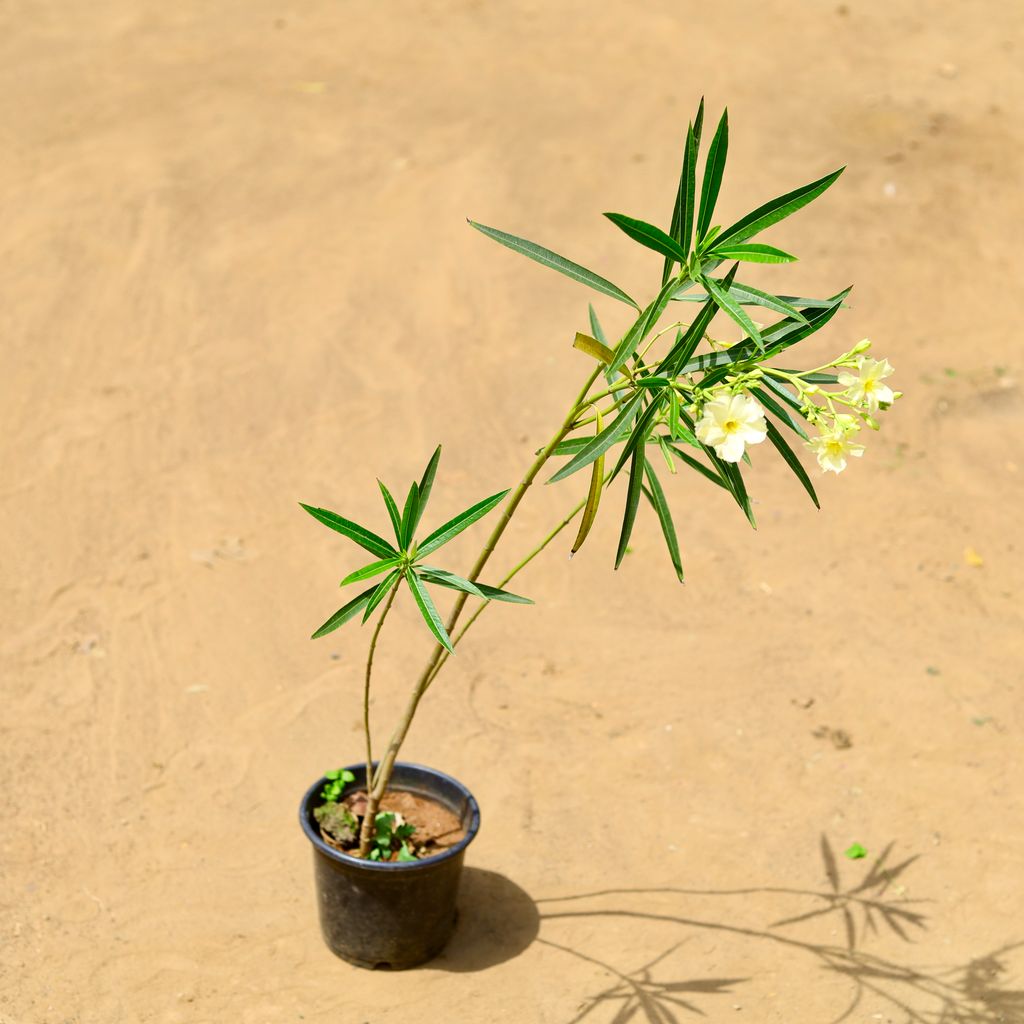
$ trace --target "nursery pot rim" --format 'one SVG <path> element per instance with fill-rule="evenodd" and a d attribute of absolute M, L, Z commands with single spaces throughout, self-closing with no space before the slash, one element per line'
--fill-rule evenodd
<path fill-rule="evenodd" d="M 345 853 L 328 844 L 323 838 L 311 814 L 314 798 L 319 797 L 319 791 L 329 780 L 323 775 L 307 789 L 302 799 L 299 810 L 300 824 L 306 836 L 320 853 L 341 864 L 353 866 L 370 871 L 391 872 L 412 872 L 429 869 L 461 854 L 475 837 L 480 828 L 480 810 L 476 799 L 466 786 L 457 779 L 437 769 L 416 763 L 400 761 L 394 764 L 395 769 L 409 769 L 426 774 L 455 786 L 465 797 L 469 813 L 469 822 L 465 827 L 466 835 L 455 845 L 428 857 L 406 862 L 386 862 L 372 861 Z M 344 770 L 352 772 L 365 772 L 366 763 L 347 765 Z M 416 792 L 409 789 L 403 789 L 400 784 L 393 787 L 396 792 Z"/>

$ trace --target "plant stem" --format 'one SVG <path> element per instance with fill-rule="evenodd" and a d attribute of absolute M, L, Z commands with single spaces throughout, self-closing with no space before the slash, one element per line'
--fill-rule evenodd
<path fill-rule="evenodd" d="M 538 555 L 542 552 L 555 537 L 572 522 L 585 506 L 587 502 L 586 497 L 575 506 L 571 512 L 557 525 L 549 533 L 529 554 L 513 567 L 496 586 L 503 588 Z M 452 646 L 456 646 L 480 615 L 493 602 L 485 601 L 477 609 L 456 635 L 452 637 Z M 450 656 L 448 652 L 444 652 L 429 677 L 425 689 L 428 688 Z M 602 486 L 606 485 L 611 477 L 611 471 L 605 475 Z"/>
<path fill-rule="evenodd" d="M 369 647 L 365 673 L 363 704 L 363 716 L 366 745 L 366 775 L 368 797 L 373 770 L 372 745 L 369 712 L 370 687 L 374 655 L 378 638 L 385 620 L 397 594 L 401 578 L 400 576 L 391 588 L 387 600 L 374 628 Z M 368 798 L 367 811 L 364 817 L 360 833 L 359 856 L 366 857 L 369 851 L 369 846 L 373 836 L 376 807 L 371 815 Z"/>
<path fill-rule="evenodd" d="M 548 460 L 559 442 L 570 432 L 591 387 L 602 370 L 598 365 L 589 375 L 558 430 L 537 456 L 508 500 L 498 521 L 468 576 L 469 581 L 475 581 L 484 567 L 523 498 L 540 470 Z M 391 737 L 386 751 L 379 765 L 369 792 L 367 812 L 376 807 L 388 784 L 397 754 L 407 734 L 419 703 L 445 650 L 441 644 L 436 644 L 426 667 L 417 681 L 402 717 Z M 451 635 L 469 596 L 463 592 L 458 597 L 446 624 L 446 631 Z"/>

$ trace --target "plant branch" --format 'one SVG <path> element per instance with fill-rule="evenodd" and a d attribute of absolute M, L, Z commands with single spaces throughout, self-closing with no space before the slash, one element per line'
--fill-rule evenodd
<path fill-rule="evenodd" d="M 469 581 L 475 581 L 486 564 L 515 512 L 540 470 L 551 456 L 556 446 L 570 432 L 582 406 L 587 402 L 587 394 L 602 370 L 598 365 L 588 376 L 559 428 L 548 443 L 537 456 L 503 508 L 501 516 L 484 546 L 468 576 Z M 445 650 L 441 644 L 436 644 L 425 668 L 412 691 L 406 709 L 391 738 L 374 778 L 368 808 L 376 806 L 385 790 L 398 752 L 407 734 L 419 703 Z M 464 591 L 458 597 L 446 624 L 447 633 L 451 634 L 460 617 L 468 596 Z"/>
<path fill-rule="evenodd" d="M 366 779 L 370 780 L 373 772 L 372 741 L 370 726 L 369 708 L 370 688 L 374 655 L 379 635 L 399 589 L 401 578 L 400 576 L 393 585 L 374 629 L 369 646 L 365 674 L 363 701 L 363 717 L 366 746 Z M 373 830 L 372 825 L 375 815 L 365 814 L 360 834 L 359 856 L 364 857 L 368 854 Z"/>
<path fill-rule="evenodd" d="M 584 498 L 549 533 L 532 551 L 513 567 L 496 586 L 503 588 L 538 555 L 542 552 L 555 537 L 573 521 L 586 505 L 588 499 Z M 487 600 L 478 607 L 456 635 L 452 637 L 452 646 L 457 646 L 459 642 L 482 613 L 492 602 Z M 448 652 L 444 652 L 428 679 L 425 689 L 428 688 L 450 656 Z M 606 485 L 611 477 L 611 471 L 605 475 L 602 486 Z"/>

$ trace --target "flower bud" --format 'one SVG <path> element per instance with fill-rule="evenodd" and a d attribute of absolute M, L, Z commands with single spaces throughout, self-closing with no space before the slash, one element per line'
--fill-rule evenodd
<path fill-rule="evenodd" d="M 855 355 L 860 354 L 869 350 L 872 344 L 870 340 L 865 338 L 859 342 L 851 351 L 850 355 Z"/>
<path fill-rule="evenodd" d="M 871 416 L 864 414 L 863 419 L 864 423 L 871 429 L 876 431 L 880 429 L 878 422 Z"/>
<path fill-rule="evenodd" d="M 810 384 L 804 386 L 804 393 L 809 395 L 813 395 L 819 393 L 820 389 L 817 385 Z"/>

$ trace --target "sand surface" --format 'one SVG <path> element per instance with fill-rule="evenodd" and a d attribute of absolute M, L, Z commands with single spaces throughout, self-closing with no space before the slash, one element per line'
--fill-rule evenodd
<path fill-rule="evenodd" d="M 0 6 L 0 186 L 4 247 L 0 429 L 0 778 L 0 1020 L 5 1024 L 532 1022 L 834 1021 L 1024 1021 L 1024 816 L 1021 512 L 1024 484 L 1021 330 L 1024 8 L 1018 3 L 810 2 L 377 2 L 34 0 Z M 466 215 L 538 239 L 647 296 L 659 265 L 601 218 L 604 209 L 667 221 L 685 126 L 703 92 L 713 112 L 728 102 L 734 132 L 721 209 L 732 216 L 844 163 L 850 168 L 830 194 L 767 238 L 803 258 L 757 279 L 799 294 L 827 294 L 855 282 L 852 307 L 802 352 L 805 366 L 869 335 L 896 366 L 905 398 L 852 472 L 822 481 L 818 513 L 778 459 L 758 452 L 750 479 L 761 523 L 756 535 L 724 495 L 695 477 L 669 480 L 689 578 L 678 586 L 646 510 L 622 570 L 612 572 L 620 493 L 571 567 L 559 542 L 517 581 L 537 607 L 492 609 L 427 699 L 404 753 L 464 779 L 483 805 L 483 829 L 469 853 L 458 936 L 441 960 L 404 975 L 361 972 L 331 958 L 316 931 L 309 849 L 294 820 L 301 792 L 322 771 L 361 757 L 358 698 L 367 633 L 355 627 L 313 644 L 306 637 L 336 606 L 338 579 L 360 563 L 355 549 L 302 514 L 299 499 L 386 527 L 374 477 L 403 489 L 439 441 L 445 448 L 431 513 L 437 519 L 512 483 L 557 424 L 589 366 L 570 346 L 591 293 L 492 244 L 464 224 Z M 373 715 L 382 729 L 394 719 L 429 641 L 404 601 L 386 630 Z M 531 493 L 494 564 L 505 569 L 580 497 L 583 479 Z M 452 545 L 446 565 L 466 571 L 479 530 Z M 597 299 L 608 324 L 621 331 L 626 308 Z M 841 855 L 854 840 L 869 850 L 860 862 Z"/>

